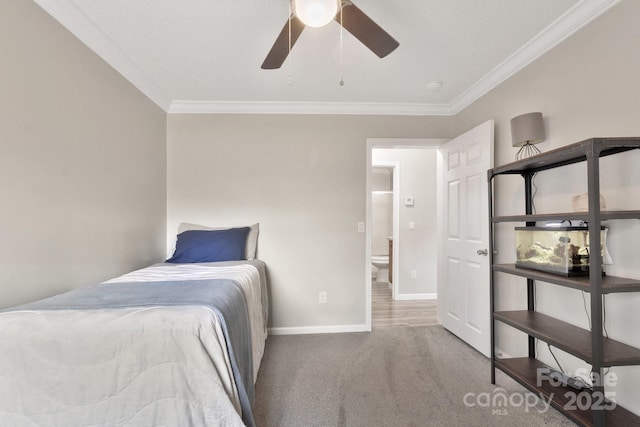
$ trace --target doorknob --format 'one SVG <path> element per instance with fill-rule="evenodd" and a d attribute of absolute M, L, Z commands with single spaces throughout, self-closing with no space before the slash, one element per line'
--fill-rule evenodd
<path fill-rule="evenodd" d="M 477 250 L 477 254 L 480 255 L 482 255 L 487 256 L 488 254 L 488 250 L 486 249 L 479 250 L 481 249 Z"/>

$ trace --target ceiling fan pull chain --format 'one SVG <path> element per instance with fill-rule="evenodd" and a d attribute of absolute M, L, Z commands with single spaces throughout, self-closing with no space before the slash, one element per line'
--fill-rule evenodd
<path fill-rule="evenodd" d="M 292 63 L 291 46 L 291 29 L 292 13 L 292 9 L 291 0 L 289 3 L 289 9 L 288 32 L 288 66 L 289 70 L 288 77 L 288 85 L 291 86 L 292 78 L 292 66 L 291 61 Z"/>
<path fill-rule="evenodd" d="M 341 3 L 340 8 L 340 74 L 339 85 L 344 87 L 343 72 L 343 29 L 344 31 L 343 22 L 343 8 Z"/>

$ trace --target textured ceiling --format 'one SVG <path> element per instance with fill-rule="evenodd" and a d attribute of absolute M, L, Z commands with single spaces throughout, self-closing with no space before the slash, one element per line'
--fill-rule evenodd
<path fill-rule="evenodd" d="M 407 112 L 414 114 L 450 114 L 461 108 L 618 1 L 611 0 L 353 0 L 357 6 L 400 42 L 400 48 L 381 60 L 345 30 L 340 50 L 340 27 L 335 21 L 322 28 L 306 28 L 282 68 L 277 70 L 261 70 L 260 65 L 289 16 L 288 0 L 34 0 L 167 111 L 240 111 L 244 108 L 262 111 L 325 109 L 329 112 L 338 111 Z M 436 79 L 444 84 L 440 90 L 428 91 L 427 84 Z M 342 74 L 345 86 L 337 84 Z"/>

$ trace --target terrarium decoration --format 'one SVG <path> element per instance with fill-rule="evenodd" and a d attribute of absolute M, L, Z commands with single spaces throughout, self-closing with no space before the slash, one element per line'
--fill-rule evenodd
<path fill-rule="evenodd" d="M 528 227 L 516 227 L 516 267 L 534 269 L 567 276 L 589 276 L 589 232 L 587 227 L 546 227 L 530 226 Z M 605 228 L 601 227 L 600 237 L 601 245 L 601 254 L 604 253 L 606 233 Z M 601 268 L 604 275 L 604 261 Z"/>

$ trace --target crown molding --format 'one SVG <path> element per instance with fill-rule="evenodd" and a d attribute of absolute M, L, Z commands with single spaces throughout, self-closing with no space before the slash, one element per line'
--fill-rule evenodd
<path fill-rule="evenodd" d="M 269 114 L 378 115 L 439 116 L 449 116 L 456 115 L 477 100 L 622 0 L 581 0 L 522 47 L 493 69 L 455 99 L 449 104 L 408 103 L 308 102 L 279 102 L 257 101 L 253 102 L 223 101 L 172 100 L 127 56 L 118 48 L 108 36 L 94 26 L 84 13 L 69 0 L 33 0 L 42 8 L 149 98 L 166 112 L 176 114 Z"/>
<path fill-rule="evenodd" d="M 169 109 L 171 102 L 170 98 L 165 95 L 161 89 L 150 80 L 134 62 L 119 49 L 111 39 L 93 25 L 86 15 L 73 4 L 65 0 L 33 0 L 37 4 L 73 34 L 152 101 L 165 111 Z"/>
<path fill-rule="evenodd" d="M 449 106 L 453 115 L 457 114 L 494 88 L 509 78 L 583 27 L 621 1 L 622 0 L 582 0 L 567 11 L 506 59 L 455 99 Z"/>
<path fill-rule="evenodd" d="M 315 102 L 242 102 L 228 101 L 224 102 L 206 101 L 173 101 L 168 112 L 176 114 L 293 114 L 326 115 L 394 115 L 419 116 L 447 116 L 451 115 L 450 107 L 445 104 L 377 103 Z"/>
<path fill-rule="evenodd" d="M 539 33 L 523 46 L 498 65 L 449 104 L 425 104 L 341 103 L 225 102 L 193 101 L 172 101 L 168 113 L 249 114 L 343 114 L 366 115 L 392 115 L 451 116 L 457 114 L 503 82 L 508 79 L 586 25 L 620 2 L 622 0 L 581 0 Z"/>

